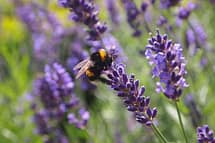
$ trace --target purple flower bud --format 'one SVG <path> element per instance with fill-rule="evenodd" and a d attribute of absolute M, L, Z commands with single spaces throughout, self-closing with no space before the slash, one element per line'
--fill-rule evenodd
<path fill-rule="evenodd" d="M 215 138 L 213 134 L 213 130 L 209 129 L 208 125 L 203 125 L 205 126 L 199 127 L 197 129 L 197 139 L 198 143 L 214 143 L 215 142 Z"/>
<path fill-rule="evenodd" d="M 152 110 L 152 118 L 154 118 L 157 114 L 157 110 L 155 106 Z"/>

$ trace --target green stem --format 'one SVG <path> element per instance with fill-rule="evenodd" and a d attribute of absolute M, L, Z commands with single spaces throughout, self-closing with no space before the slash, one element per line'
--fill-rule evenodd
<path fill-rule="evenodd" d="M 153 132 L 159 140 L 161 142 L 163 142 L 161 138 L 160 137 L 157 132 L 154 131 L 153 127 L 151 127 Z"/>
<path fill-rule="evenodd" d="M 162 140 L 163 143 L 168 143 L 168 141 L 167 140 L 157 127 L 153 124 L 151 126 L 154 132 L 159 138 L 161 140 Z"/>
<path fill-rule="evenodd" d="M 187 139 L 186 135 L 183 124 L 181 117 L 181 116 L 177 102 L 178 101 L 175 101 L 175 105 L 176 107 L 179 120 L 182 131 L 185 139 L 186 143 L 188 143 L 188 139 Z"/>

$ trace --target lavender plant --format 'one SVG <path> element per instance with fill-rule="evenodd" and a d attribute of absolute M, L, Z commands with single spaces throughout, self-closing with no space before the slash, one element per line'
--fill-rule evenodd
<path fill-rule="evenodd" d="M 148 126 L 150 126 L 153 124 L 153 120 L 156 116 L 157 114 L 157 110 L 156 108 L 152 108 L 152 110 L 149 106 L 150 101 L 150 97 L 146 97 L 144 96 L 145 88 L 144 86 L 140 87 L 139 86 L 139 80 L 135 80 L 135 75 L 131 74 L 130 76 L 125 73 L 123 65 L 119 65 L 115 67 L 114 66 L 110 74 L 108 74 L 108 76 L 110 80 L 110 84 L 111 88 L 117 91 L 117 95 L 122 98 L 123 101 L 128 111 L 134 112 L 135 116 L 137 121 Z"/>
<path fill-rule="evenodd" d="M 117 96 L 121 98 L 124 104 L 128 111 L 133 112 L 137 122 L 138 122 L 144 125 L 151 127 L 155 133 L 164 143 L 168 141 L 166 139 L 163 135 L 155 125 L 153 121 L 157 114 L 157 110 L 156 107 L 152 108 L 151 109 L 149 105 L 150 103 L 150 97 L 148 96 L 144 96 L 145 88 L 144 86 L 139 87 L 139 80 L 135 80 L 135 76 L 134 74 L 128 75 L 125 71 L 124 65 L 120 64 L 116 65 L 113 65 L 111 70 L 110 68 L 110 73 L 107 75 L 109 79 L 109 84 L 111 88 L 117 92 Z"/>
<path fill-rule="evenodd" d="M 52 65 L 47 65 L 45 68 L 45 75 L 37 80 L 35 81 L 34 94 L 33 92 L 34 98 L 32 107 L 35 112 L 34 121 L 37 126 L 37 132 L 44 137 L 44 142 L 69 142 L 67 129 L 69 124 L 73 124 L 78 128 L 84 128 L 86 125 L 89 118 L 89 112 L 80 106 L 78 107 L 79 102 L 77 98 L 74 94 L 74 83 L 69 75 L 61 65 L 57 63 L 53 63 Z M 78 116 L 74 113 L 78 110 L 79 114 Z"/>
<path fill-rule="evenodd" d="M 179 100 L 183 90 L 186 87 L 188 87 L 188 84 L 186 83 L 185 76 L 187 72 L 185 68 L 186 64 L 185 61 L 180 44 L 174 43 L 170 40 L 168 40 L 167 34 L 161 35 L 157 29 L 157 33 L 155 37 L 150 37 L 152 38 L 148 40 L 148 45 L 144 48 L 146 48 L 145 53 L 146 58 L 149 60 L 149 64 L 153 66 L 152 73 L 153 77 L 158 77 L 160 81 L 156 83 L 157 87 L 156 90 L 158 93 L 161 92 L 168 98 L 174 101 L 177 111 L 180 123 L 183 133 L 186 142 L 189 143 L 188 142 L 181 118 L 181 117 L 177 103 Z"/>

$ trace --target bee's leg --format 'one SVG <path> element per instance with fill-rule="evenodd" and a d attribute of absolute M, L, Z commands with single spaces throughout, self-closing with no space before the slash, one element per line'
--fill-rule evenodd
<path fill-rule="evenodd" d="M 111 85 L 109 84 L 111 84 L 110 80 L 107 79 L 103 77 L 98 77 L 98 80 L 105 84 Z"/>

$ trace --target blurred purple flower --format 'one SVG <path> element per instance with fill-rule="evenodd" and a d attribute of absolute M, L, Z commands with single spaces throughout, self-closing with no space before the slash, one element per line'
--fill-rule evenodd
<path fill-rule="evenodd" d="M 160 0 L 160 6 L 161 8 L 165 8 L 165 9 L 169 8 L 178 4 L 181 0 Z"/>
<path fill-rule="evenodd" d="M 210 0 L 211 4 L 215 5 L 215 0 Z"/>
<path fill-rule="evenodd" d="M 117 95 L 123 100 L 124 104 L 127 108 L 127 110 L 134 113 L 137 121 L 142 124 L 144 124 L 147 126 L 151 126 L 153 122 L 153 120 L 156 116 L 157 114 L 157 110 L 156 108 L 152 108 L 152 110 L 149 106 L 150 102 L 150 97 L 148 97 L 144 96 L 145 88 L 144 86 L 140 87 L 139 86 L 139 80 L 135 80 L 135 77 L 132 73 L 129 77 L 125 72 L 124 66 L 119 64 L 119 65 L 112 66 L 112 70 L 108 76 L 110 83 L 111 88 L 117 91 Z"/>
<path fill-rule="evenodd" d="M 199 127 L 197 129 L 197 139 L 198 143 L 215 143 L 215 139 L 213 130 L 209 129 L 208 125 L 203 125 L 205 126 Z"/>
<path fill-rule="evenodd" d="M 49 61 L 50 61 L 57 57 L 56 52 L 56 46 L 61 40 L 64 33 L 64 29 L 58 21 L 53 14 L 48 11 L 42 6 L 36 3 L 29 3 L 25 4 L 20 1 L 17 4 L 15 0 L 14 4 L 16 4 L 16 10 L 17 14 L 20 19 L 26 26 L 31 33 L 32 34 L 33 48 L 34 55 L 38 60 Z M 51 36 L 46 36 L 49 35 Z"/>
<path fill-rule="evenodd" d="M 191 23 L 193 24 L 193 26 L 196 37 L 200 44 L 204 45 L 205 43 L 206 45 L 207 39 L 207 35 L 203 27 L 200 23 L 195 22 Z"/>
<path fill-rule="evenodd" d="M 186 7 L 181 7 L 179 8 L 178 17 L 179 19 L 183 20 L 187 19 L 193 10 L 197 7 L 196 4 L 195 4 L 191 2 L 189 2 Z"/>
<path fill-rule="evenodd" d="M 187 87 L 188 85 L 184 77 L 187 72 L 185 68 L 186 64 L 185 63 L 185 59 L 183 55 L 181 45 L 176 43 L 174 43 L 170 40 L 168 40 L 168 38 L 166 34 L 162 35 L 161 36 L 158 30 L 157 33 L 155 37 L 151 37 L 151 39 L 149 39 L 148 44 L 145 48 L 146 48 L 145 53 L 146 58 L 149 60 L 149 64 L 153 66 L 152 73 L 153 77 L 159 77 L 160 81 L 161 82 L 157 82 L 157 87 L 156 91 L 158 92 L 162 92 L 166 95 L 165 96 L 173 100 L 178 100 L 182 93 L 183 88 Z"/>
<path fill-rule="evenodd" d="M 109 14 L 110 17 L 113 24 L 118 25 L 119 25 L 120 21 L 120 18 L 118 9 L 116 5 L 116 1 L 114 0 L 106 0 L 106 4 Z"/>
<path fill-rule="evenodd" d="M 168 31 L 169 31 L 173 32 L 173 28 L 172 27 L 168 21 L 167 17 L 166 17 L 162 15 L 161 15 L 157 21 L 157 26 L 159 27 L 163 27 Z"/>
<path fill-rule="evenodd" d="M 57 63 L 53 63 L 52 65 L 46 65 L 45 70 L 45 75 L 39 79 L 35 81 L 33 94 L 35 99 L 39 98 L 39 101 L 35 100 L 32 107 L 35 112 L 34 119 L 37 126 L 37 132 L 42 135 L 48 135 L 49 141 L 56 140 L 53 142 L 56 142 L 60 132 L 66 141 L 66 133 L 64 129 L 64 124 L 67 123 L 73 124 L 79 128 L 84 128 L 89 118 L 89 113 L 85 110 L 81 108 L 79 111 L 80 118 L 77 118 L 75 115 L 74 107 L 78 107 L 79 103 L 78 99 L 76 97 L 73 92 L 74 92 L 74 84 L 70 76 L 66 71 L 61 65 Z M 75 122 L 71 122 L 71 114 L 73 114 Z"/>
<path fill-rule="evenodd" d="M 148 3 L 144 2 L 142 2 L 141 7 L 142 12 L 145 12 L 146 11 L 148 7 Z"/>
<path fill-rule="evenodd" d="M 155 0 L 150 0 L 150 3 L 153 4 L 157 1 Z"/>
<path fill-rule="evenodd" d="M 208 57 L 202 57 L 200 61 L 200 63 L 199 63 L 201 68 L 205 68 L 206 66 L 207 64 L 208 66 Z"/>
<path fill-rule="evenodd" d="M 131 27 L 131 29 L 132 27 L 134 31 L 133 36 L 137 37 L 141 35 L 141 30 L 139 29 L 140 23 L 140 21 L 138 21 L 138 16 L 140 15 L 140 11 L 137 7 L 135 3 L 131 0 L 121 0 L 124 6 L 124 8 L 126 12 L 127 17 L 127 21 Z"/>
<path fill-rule="evenodd" d="M 192 23 L 190 23 L 191 28 L 189 28 L 186 30 L 186 34 L 185 38 L 186 42 L 186 47 L 192 50 L 189 51 L 191 51 L 191 55 L 194 55 L 196 53 L 197 49 L 202 47 L 203 45 L 205 50 L 206 48 L 207 50 L 207 35 L 204 29 L 201 24 L 198 24 L 200 23 L 194 21 L 194 23 L 192 20 Z"/>
<path fill-rule="evenodd" d="M 185 104 L 188 108 L 190 113 L 189 112 L 192 122 L 192 123 L 195 128 L 201 123 L 202 117 L 200 110 L 199 111 L 198 106 L 193 97 L 190 93 L 189 95 L 186 96 L 185 100 Z"/>
<path fill-rule="evenodd" d="M 167 18 L 161 15 L 158 20 L 157 23 L 157 25 L 161 27 L 162 26 L 168 23 L 168 22 Z"/>
<path fill-rule="evenodd" d="M 190 55 L 192 56 L 196 54 L 198 48 L 200 48 L 197 42 L 198 42 L 195 34 L 192 29 L 189 28 L 187 29 L 185 35 L 186 33 L 185 38 L 185 47 L 188 48 Z"/>

